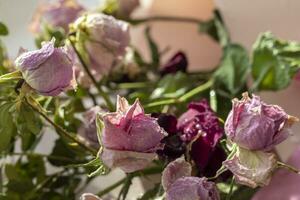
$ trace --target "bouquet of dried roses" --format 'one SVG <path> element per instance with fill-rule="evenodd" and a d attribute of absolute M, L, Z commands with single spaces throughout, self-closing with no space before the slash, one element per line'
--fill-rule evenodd
<path fill-rule="evenodd" d="M 155 16 L 144 18 L 134 18 L 130 15 L 139 5 L 139 0 L 110 0 L 96 10 L 89 10 L 73 0 L 58 0 L 40 5 L 35 14 L 30 27 L 36 38 L 37 50 L 29 50 L 21 49 L 17 58 L 10 61 L 3 43 L 0 49 L 0 160 L 1 170 L 0 199 L 74 199 L 80 196 L 83 200 L 104 199 L 126 199 L 134 178 L 144 178 L 156 174 L 161 175 L 159 181 L 154 182 L 152 188 L 136 195 L 136 199 L 196 200 L 243 199 L 251 199 L 257 188 L 267 186 L 273 174 L 279 167 L 299 174 L 298 169 L 282 162 L 275 150 L 275 146 L 287 139 L 291 133 L 291 126 L 299 119 L 289 115 L 279 106 L 265 103 L 256 93 L 265 90 L 277 91 L 286 88 L 300 68 L 300 43 L 280 40 L 268 32 L 261 34 L 255 43 L 250 54 L 240 45 L 232 42 L 218 11 L 211 20 L 206 21 L 190 18 L 167 16 Z M 189 72 L 187 55 L 180 51 L 166 62 L 162 62 L 164 52 L 153 39 L 148 22 L 167 21 L 196 24 L 199 28 L 199 34 L 206 34 L 221 45 L 224 54 L 217 67 L 211 71 Z M 137 47 L 130 44 L 130 27 L 144 26 L 146 39 L 149 47 L 150 59 L 145 59 Z M 110 173 L 115 168 L 122 169 L 124 176 L 105 189 L 100 183 L 98 190 L 92 193 L 84 193 L 89 184 L 94 180 Z M 42 139 L 48 133 L 58 135 L 49 153 L 41 153 L 38 148 L 48 142 Z M 9 31 L 4 24 L 0 22 L 0 35 L 5 36 Z M 116 188 L 120 188 L 116 195 L 109 193 Z"/>

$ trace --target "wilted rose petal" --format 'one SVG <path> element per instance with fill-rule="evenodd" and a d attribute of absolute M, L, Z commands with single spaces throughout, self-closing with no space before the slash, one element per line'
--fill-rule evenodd
<path fill-rule="evenodd" d="M 140 161 L 144 155 L 146 160 L 153 159 L 156 157 L 152 155 L 158 150 L 163 148 L 161 141 L 167 134 L 158 124 L 156 119 L 149 116 L 145 114 L 140 102 L 137 99 L 134 104 L 130 106 L 125 98 L 118 97 L 117 102 L 117 111 L 112 113 L 108 113 L 103 115 L 104 126 L 104 130 L 101 134 L 102 143 L 105 149 L 113 151 L 128 152 L 122 155 L 118 152 L 117 159 L 112 159 L 104 155 L 109 155 L 103 153 L 102 158 L 105 163 L 110 166 L 117 166 L 122 168 L 123 163 L 127 163 L 125 168 L 128 169 L 127 164 L 131 162 L 132 169 L 136 168 L 136 165 L 140 165 Z M 139 155 L 138 160 L 132 158 L 132 152 L 139 153 L 143 153 L 141 158 Z M 127 154 L 128 160 L 124 161 Z M 119 157 L 122 157 L 119 163 Z"/>
<path fill-rule="evenodd" d="M 300 200 L 300 175 L 298 175 L 285 169 L 280 169 L 274 174 L 269 185 L 260 189 L 255 195 L 252 199 L 253 200 Z M 296 168 L 300 169 L 300 161 L 299 157 L 300 153 L 300 148 L 298 147 L 293 153 L 289 159 L 287 163 L 292 166 Z"/>
<path fill-rule="evenodd" d="M 78 50 L 87 63 L 91 68 L 91 72 L 98 75 L 98 79 L 103 75 L 107 75 L 111 70 L 114 65 L 119 61 L 120 57 L 124 56 L 126 52 L 126 47 L 128 47 L 130 39 L 129 30 L 129 24 L 123 21 L 115 19 L 111 16 L 106 15 L 98 13 L 91 14 L 85 15 L 76 20 L 72 26 L 72 31 L 76 31 L 79 35 L 85 34 L 85 36 L 78 39 L 77 47 L 82 48 Z"/>
<path fill-rule="evenodd" d="M 167 191 L 174 182 L 178 179 L 182 177 L 191 176 L 192 169 L 191 165 L 187 162 L 185 160 L 183 157 L 181 157 L 172 162 L 167 165 L 162 174 L 162 185 L 165 191 Z"/>
<path fill-rule="evenodd" d="M 269 105 L 261 101 L 259 96 L 253 95 L 252 100 L 246 92 L 240 101 L 236 99 L 233 100 L 233 106 L 232 110 L 229 114 L 225 124 L 225 131 L 228 137 L 235 143 L 242 147 L 252 150 L 256 150 L 269 151 L 274 148 L 274 146 L 282 142 L 289 136 L 290 132 L 290 128 L 293 123 L 299 119 L 288 115 L 283 109 L 276 105 Z"/>
<path fill-rule="evenodd" d="M 102 199 L 93 194 L 89 193 L 85 193 L 81 195 L 80 200 L 100 200 Z"/>
<path fill-rule="evenodd" d="M 220 198 L 216 187 L 214 183 L 212 182 L 207 181 L 206 178 L 192 177 L 184 177 L 177 179 L 177 181 L 171 185 L 169 189 L 166 193 L 166 200 L 215 200 L 219 200 Z"/>
<path fill-rule="evenodd" d="M 41 49 L 33 51 L 23 52 L 15 61 L 16 66 L 22 73 L 23 77 L 28 85 L 34 89 L 37 92 L 43 95 L 50 96 L 55 96 L 59 94 L 67 89 L 76 87 L 76 84 L 74 78 L 73 64 L 65 48 L 62 47 L 58 48 L 54 48 L 54 40 L 43 44 Z"/>
<path fill-rule="evenodd" d="M 231 159 L 227 160 L 223 162 L 224 166 L 230 170 L 234 174 L 236 182 L 240 184 L 248 186 L 254 188 L 258 186 L 265 186 L 269 184 L 272 174 L 277 166 L 277 161 L 273 153 L 268 153 L 260 151 L 252 151 L 238 147 L 236 155 Z"/>

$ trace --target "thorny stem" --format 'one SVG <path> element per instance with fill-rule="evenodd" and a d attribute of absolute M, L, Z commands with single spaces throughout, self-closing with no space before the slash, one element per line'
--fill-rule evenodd
<path fill-rule="evenodd" d="M 77 56 L 83 67 L 86 73 L 89 77 L 93 83 L 94 85 L 97 89 L 99 93 L 103 98 L 107 106 L 110 111 L 113 111 L 114 107 L 114 106 L 110 99 L 108 94 L 105 92 L 103 90 L 100 85 L 99 85 L 89 69 L 82 57 L 78 51 L 73 41 L 69 37 L 68 41 L 69 40 L 72 47 L 77 55 Z"/>
<path fill-rule="evenodd" d="M 68 138 L 72 141 L 78 144 L 79 146 L 88 151 L 94 155 L 97 155 L 97 151 L 94 149 L 86 145 L 75 136 L 69 133 L 64 129 L 60 126 L 51 120 L 49 117 L 34 106 L 30 104 L 27 100 L 25 100 L 26 104 L 27 104 L 36 112 L 40 115 L 48 122 L 54 127 L 57 129 L 57 133 Z"/>

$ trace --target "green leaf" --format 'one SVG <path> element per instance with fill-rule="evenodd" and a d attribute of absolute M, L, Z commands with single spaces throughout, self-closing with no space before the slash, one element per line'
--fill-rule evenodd
<path fill-rule="evenodd" d="M 9 34 L 8 27 L 7 29 L 6 25 L 1 22 L 0 23 L 0 35 L 4 36 Z"/>
<path fill-rule="evenodd" d="M 147 27 L 145 30 L 145 34 L 148 44 L 151 54 L 152 62 L 153 67 L 159 67 L 160 63 L 160 55 L 159 50 L 157 45 L 153 39 L 150 33 L 151 30 L 150 27 Z"/>
<path fill-rule="evenodd" d="M 12 138 L 16 135 L 16 129 L 13 116 L 12 111 L 14 108 L 14 104 L 9 102 L 7 102 L 0 105 L 0 139 L 0 152 L 7 150 L 11 145 Z"/>
<path fill-rule="evenodd" d="M 254 83 L 252 87 L 253 90 L 257 89 L 262 90 L 278 90 L 286 88 L 290 83 L 293 77 L 297 72 L 300 68 L 300 44 L 295 42 L 286 41 L 280 40 L 274 36 L 269 32 L 267 32 L 259 36 L 253 47 L 252 72 Z"/>
<path fill-rule="evenodd" d="M 222 47 L 225 47 L 230 41 L 229 34 L 225 26 L 221 16 L 218 10 L 215 10 L 214 13 L 214 18 L 208 21 L 200 23 L 199 26 L 199 31 L 208 34 L 211 38 L 220 43 Z"/>
<path fill-rule="evenodd" d="M 224 54 L 221 62 L 219 67 L 214 75 L 216 87 L 220 88 L 226 92 L 231 96 L 235 96 L 237 94 L 245 87 L 248 75 L 250 71 L 250 63 L 247 52 L 242 46 L 235 44 L 230 44 L 224 48 Z"/>
<path fill-rule="evenodd" d="M 152 93 L 150 98 L 152 99 L 163 98 L 175 98 L 180 96 L 184 94 L 188 90 L 190 86 L 189 83 L 193 84 L 192 83 L 192 82 L 188 76 L 185 73 L 179 72 L 174 75 L 175 74 L 169 74 L 165 76 L 159 81 L 157 86 L 155 90 Z"/>

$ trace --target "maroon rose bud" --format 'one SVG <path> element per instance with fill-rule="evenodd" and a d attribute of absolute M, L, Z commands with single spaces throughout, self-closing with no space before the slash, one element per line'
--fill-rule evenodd
<path fill-rule="evenodd" d="M 187 58 L 185 54 L 183 52 L 179 51 L 162 67 L 161 74 L 163 76 L 167 74 L 170 74 L 175 73 L 179 71 L 186 72 L 188 64 Z"/>
<path fill-rule="evenodd" d="M 177 119 L 174 115 L 161 113 L 152 113 L 151 116 L 157 118 L 158 123 L 169 135 L 176 134 L 177 132 Z"/>
<path fill-rule="evenodd" d="M 229 139 L 241 147 L 251 150 L 255 150 L 268 151 L 272 150 L 275 146 L 285 140 L 289 136 L 291 131 L 290 128 L 293 123 L 298 120 L 297 118 L 290 116 L 280 107 L 276 105 L 269 105 L 261 101 L 260 97 L 253 95 L 253 98 L 250 98 L 246 92 L 241 100 L 235 99 L 233 101 L 233 107 L 226 120 L 225 125 L 225 131 Z"/>
<path fill-rule="evenodd" d="M 199 102 L 194 102 L 190 103 L 188 107 L 188 111 L 182 114 L 178 120 L 177 129 L 182 132 L 181 138 L 183 141 L 190 142 L 196 138 L 194 137 L 199 137 L 192 143 L 191 155 L 196 164 L 200 170 L 203 170 L 207 164 L 215 148 L 215 147 L 219 140 L 223 135 L 223 128 L 220 126 L 218 118 L 209 106 L 208 102 L 205 99 Z"/>

